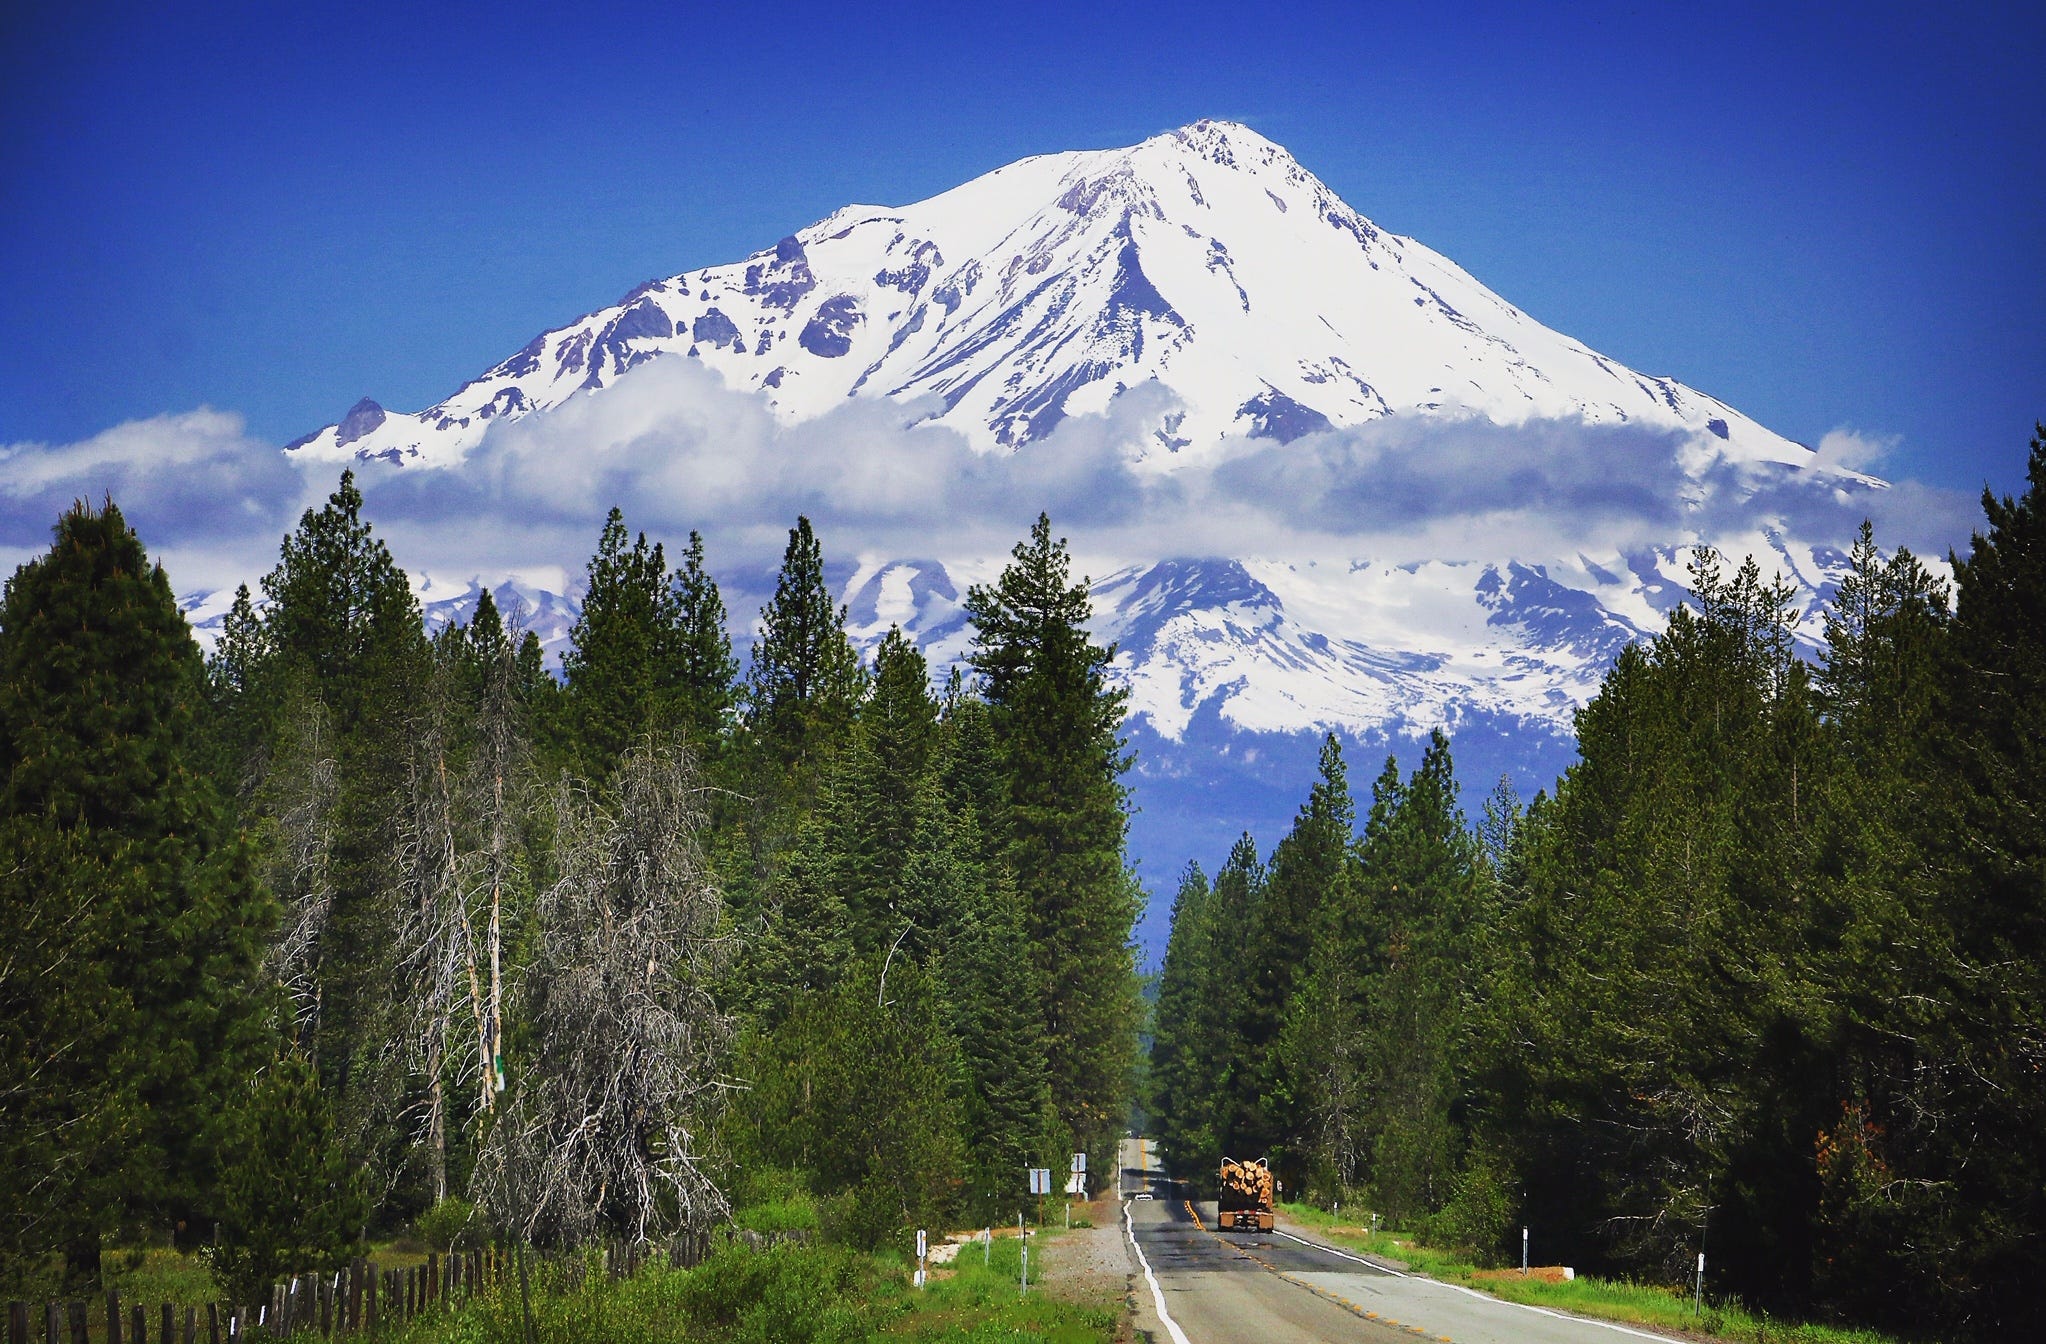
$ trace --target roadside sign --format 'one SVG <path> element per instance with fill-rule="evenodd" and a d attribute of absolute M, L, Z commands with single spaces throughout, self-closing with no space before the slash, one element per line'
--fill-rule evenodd
<path fill-rule="evenodd" d="M 1042 1195 L 1051 1193 L 1052 1189 L 1050 1169 L 1030 1168 L 1029 1173 L 1029 1193 L 1033 1195 Z"/>
<path fill-rule="evenodd" d="M 1082 1152 L 1072 1154 L 1070 1172 L 1084 1174 L 1087 1170 L 1086 1154 Z"/>
<path fill-rule="evenodd" d="M 1069 1177 L 1064 1189 L 1064 1194 L 1084 1197 L 1087 1192 L 1087 1179 L 1084 1173 L 1076 1172 Z"/>

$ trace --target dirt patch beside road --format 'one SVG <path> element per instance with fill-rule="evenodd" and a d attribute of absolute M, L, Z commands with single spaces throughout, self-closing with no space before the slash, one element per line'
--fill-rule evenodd
<path fill-rule="evenodd" d="M 1117 1302 L 1126 1297 L 1133 1266 L 1122 1230 L 1120 1205 L 1112 1198 L 1101 1198 L 1087 1205 L 1075 1205 L 1075 1215 L 1085 1214 L 1092 1227 L 1074 1229 L 1046 1239 L 1040 1283 L 1045 1292 L 1059 1300 L 1091 1304 Z M 1033 1262 L 1033 1279 L 1040 1267 Z"/>

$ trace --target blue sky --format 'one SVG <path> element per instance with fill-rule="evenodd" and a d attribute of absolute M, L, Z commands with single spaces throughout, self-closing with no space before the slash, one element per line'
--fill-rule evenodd
<path fill-rule="evenodd" d="M 2046 418 L 2046 29 L 2035 6 L 1599 7 L 1161 5 L 1098 1 L 1082 5 L 439 6 L 434 18 L 379 4 L 9 6 L 0 27 L 0 442 L 75 440 L 129 419 L 206 405 L 244 414 L 254 434 L 279 442 L 334 419 L 362 394 L 406 410 L 432 402 L 546 328 L 610 301 L 639 280 L 741 256 L 848 202 L 914 200 L 1027 153 L 1119 144 L 1207 115 L 1240 119 L 1279 141 L 1366 215 L 1439 249 L 1537 318 L 1643 370 L 1677 376 L 1807 443 L 1842 425 L 1898 441 L 1879 471 L 1952 488 L 2016 488 L 2033 419 Z"/>

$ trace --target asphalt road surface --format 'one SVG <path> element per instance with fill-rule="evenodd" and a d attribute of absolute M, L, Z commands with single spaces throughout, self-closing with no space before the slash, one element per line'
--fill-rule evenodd
<path fill-rule="evenodd" d="M 1160 1344 L 1305 1344 L 1309 1341 L 1339 1341 L 1349 1344 L 1412 1344 L 1421 1338 L 1443 1344 L 1618 1344 L 1669 1339 L 1655 1333 L 1506 1303 L 1483 1294 L 1395 1271 L 1288 1231 L 1259 1235 L 1217 1233 L 1212 1204 L 1196 1207 L 1165 1180 L 1147 1140 L 1127 1140 L 1123 1146 L 1120 1186 L 1137 1276 L 1138 1326 Z"/>

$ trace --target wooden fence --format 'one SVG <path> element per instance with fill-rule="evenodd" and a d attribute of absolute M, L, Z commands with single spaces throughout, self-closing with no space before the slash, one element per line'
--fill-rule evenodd
<path fill-rule="evenodd" d="M 266 1302 L 244 1305 L 123 1305 L 117 1292 L 106 1292 L 104 1313 L 89 1310 L 86 1301 L 45 1302 L 38 1313 L 24 1300 L 7 1303 L 7 1344 L 234 1344 L 251 1337 L 279 1338 L 316 1331 L 321 1337 L 379 1333 L 499 1287 L 517 1288 L 516 1263 L 512 1251 L 496 1249 L 428 1256 L 423 1264 L 381 1269 L 365 1258 L 336 1271 L 295 1276 L 272 1286 Z M 712 1234 L 697 1232 L 677 1238 L 664 1247 L 620 1242 L 604 1246 L 599 1257 L 572 1256 L 556 1262 L 577 1278 L 593 1267 L 614 1280 L 634 1274 L 663 1252 L 673 1267 L 694 1267 L 711 1253 Z"/>

